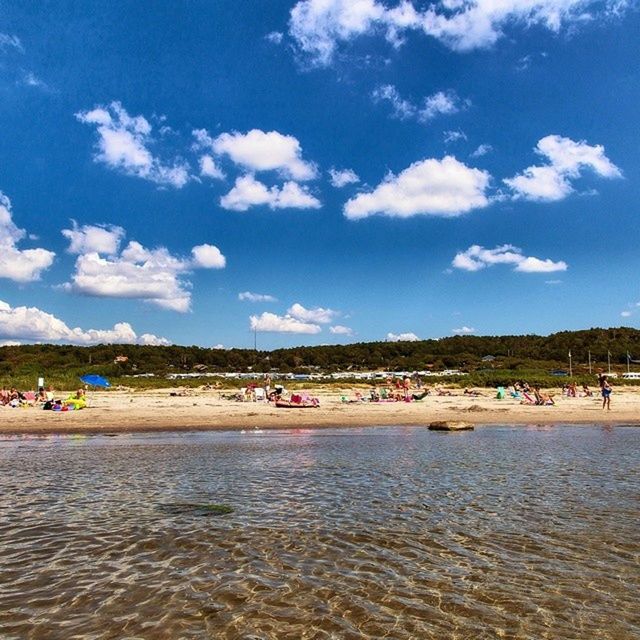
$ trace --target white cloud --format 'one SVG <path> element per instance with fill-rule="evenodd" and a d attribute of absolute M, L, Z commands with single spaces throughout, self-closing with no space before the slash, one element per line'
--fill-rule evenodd
<path fill-rule="evenodd" d="M 590 169 L 600 177 L 609 178 L 621 178 L 623 173 L 605 155 L 604 147 L 600 145 L 591 146 L 584 141 L 576 142 L 570 139 L 556 135 L 550 135 L 543 138 L 538 142 L 535 152 L 547 159 L 548 164 L 540 166 L 531 166 L 512 178 L 502 180 L 514 191 L 514 197 L 537 201 L 556 201 L 565 198 L 574 191 L 571 181 L 580 177 L 585 169 Z"/>
<path fill-rule="evenodd" d="M 169 345 L 169 341 L 151 334 L 137 335 L 129 323 L 116 323 L 112 329 L 100 330 L 91 329 L 71 328 L 58 318 L 51 314 L 34 307 L 12 307 L 7 303 L 0 300 L 0 337 L 25 341 L 58 342 L 82 345 L 115 343 L 134 344 Z"/>
<path fill-rule="evenodd" d="M 332 167 L 329 171 L 332 187 L 341 188 L 349 184 L 354 184 L 359 182 L 360 180 L 359 176 L 351 169 L 337 170 Z"/>
<path fill-rule="evenodd" d="M 120 227 L 112 225 L 84 225 L 80 227 L 77 225 L 76 221 L 72 220 L 73 228 L 62 230 L 61 234 L 71 242 L 67 250 L 71 254 L 79 254 L 95 252 L 110 255 L 114 255 L 118 252 L 121 241 L 125 235 L 125 230 Z"/>
<path fill-rule="evenodd" d="M 14 35 L 10 35 L 5 33 L 0 33 L 0 50 L 3 50 L 7 48 L 12 48 L 24 54 L 24 48 L 21 41 L 19 37 Z"/>
<path fill-rule="evenodd" d="M 36 89 L 40 89 L 44 91 L 49 91 L 49 86 L 32 72 L 27 72 L 23 74 L 22 83 L 26 86 Z"/>
<path fill-rule="evenodd" d="M 386 339 L 387 342 L 397 342 L 406 341 L 411 342 L 420 341 L 420 338 L 416 334 L 409 332 L 405 333 L 395 334 L 391 332 L 387 334 Z"/>
<path fill-rule="evenodd" d="M 359 194 L 345 203 L 344 212 L 347 218 L 354 219 L 364 218 L 377 213 L 404 218 L 416 215 L 431 215 L 447 217 L 455 217 L 473 209 L 485 207 L 490 203 L 486 193 L 490 180 L 488 172 L 468 167 L 451 156 L 446 156 L 442 160 L 428 159 L 414 163 L 398 175 L 390 174 L 372 192 Z"/>
<path fill-rule="evenodd" d="M 432 119 L 439 115 L 448 115 L 456 113 L 469 104 L 468 101 L 462 104 L 454 91 L 449 91 L 445 92 L 441 91 L 425 98 L 423 107 L 419 112 L 419 119 L 423 121 L 427 121 Z"/>
<path fill-rule="evenodd" d="M 41 248 L 31 249 L 18 249 L 17 245 L 27 237 L 26 231 L 17 227 L 12 220 L 12 208 L 10 199 L 0 191 L 0 278 L 6 278 L 17 282 L 24 283 L 39 280 L 43 271 L 51 266 L 55 257 L 55 253 Z"/>
<path fill-rule="evenodd" d="M 463 140 L 468 140 L 466 135 L 463 131 L 459 130 L 450 130 L 443 132 L 443 136 L 445 144 L 449 144 Z"/>
<path fill-rule="evenodd" d="M 188 165 L 179 158 L 168 164 L 163 163 L 150 152 L 149 147 L 153 142 L 151 124 L 142 115 L 131 117 L 119 102 L 115 101 L 106 106 L 98 106 L 90 111 L 79 112 L 74 115 L 80 122 L 95 126 L 98 134 L 97 152 L 94 158 L 96 162 L 101 162 L 114 169 L 119 170 L 128 175 L 139 177 L 158 184 L 181 188 L 190 180 Z"/>
<path fill-rule="evenodd" d="M 623 311 L 620 313 L 621 317 L 622 317 L 626 318 L 632 316 L 632 311 Z"/>
<path fill-rule="evenodd" d="M 372 94 L 374 101 L 379 102 L 385 101 L 389 102 L 392 108 L 392 116 L 402 120 L 417 117 L 418 109 L 414 104 L 407 100 L 402 98 L 394 85 L 382 85 L 374 90 Z"/>
<path fill-rule="evenodd" d="M 319 307 L 312 309 L 308 309 L 298 303 L 294 303 L 287 311 L 287 314 L 298 320 L 315 323 L 331 323 L 339 314 L 339 312 L 329 309 Z"/>
<path fill-rule="evenodd" d="M 276 171 L 282 176 L 298 181 L 307 181 L 317 177 L 317 170 L 315 164 L 302 160 L 302 149 L 298 140 L 293 136 L 282 134 L 276 131 L 265 132 L 258 129 L 254 129 L 245 134 L 237 132 L 223 133 L 214 139 L 203 129 L 192 131 L 196 141 L 196 148 L 203 149 L 208 149 L 218 155 L 227 155 L 236 164 L 252 172 L 269 171 Z"/>
<path fill-rule="evenodd" d="M 551 280 L 547 280 L 546 279 L 545 284 L 550 285 L 552 286 L 561 284 L 562 282 L 563 281 L 558 279 L 555 279 Z"/>
<path fill-rule="evenodd" d="M 274 44 L 278 45 L 282 42 L 284 35 L 283 33 L 277 31 L 273 31 L 273 32 L 268 33 L 265 37 L 266 40 Z"/>
<path fill-rule="evenodd" d="M 469 101 L 461 101 L 453 90 L 437 92 L 423 99 L 421 105 L 416 104 L 402 97 L 394 85 L 382 85 L 375 89 L 372 94 L 374 101 L 391 103 L 393 117 L 403 120 L 408 119 L 415 119 L 425 124 L 439 115 L 450 115 L 456 113 L 469 106 Z"/>
<path fill-rule="evenodd" d="M 321 327 L 316 324 L 304 322 L 288 315 L 284 316 L 279 316 L 275 314 L 265 312 L 258 316 L 250 316 L 250 326 L 252 331 L 263 332 L 288 333 L 305 334 L 316 334 L 321 332 Z"/>
<path fill-rule="evenodd" d="M 468 271 L 477 271 L 496 264 L 504 264 L 513 265 L 515 271 L 531 273 L 547 273 L 567 270 L 568 266 L 564 261 L 553 262 L 549 259 L 542 260 L 535 257 L 527 257 L 523 255 L 521 249 L 512 245 L 506 244 L 490 249 L 477 245 L 473 245 L 463 252 L 456 254 L 452 263 L 455 268 Z"/>
<path fill-rule="evenodd" d="M 472 327 L 463 326 L 459 328 L 457 328 L 452 330 L 452 333 L 456 335 L 470 335 L 476 332 L 476 329 Z"/>
<path fill-rule="evenodd" d="M 278 299 L 271 295 L 254 293 L 247 291 L 238 294 L 238 300 L 242 301 L 257 302 L 276 302 Z"/>
<path fill-rule="evenodd" d="M 215 162 L 212 156 L 208 155 L 204 155 L 199 158 L 200 174 L 202 176 L 207 177 L 215 179 L 224 179 L 225 175 Z"/>
<path fill-rule="evenodd" d="M 411 31 L 421 32 L 440 41 L 453 50 L 464 51 L 492 46 L 502 35 L 505 28 L 517 25 L 528 27 L 538 25 L 558 33 L 563 26 L 577 24 L 599 16 L 618 14 L 631 4 L 626 0 L 607 0 L 601 2 L 594 0 L 505 0 L 498 2 L 491 0 L 445 0 L 439 4 L 422 4 L 425 8 L 417 8 L 411 0 L 401 0 L 390 7 L 377 0 L 299 0 L 291 10 L 289 29 L 300 51 L 308 56 L 313 64 L 323 66 L 330 64 L 340 43 L 347 43 L 361 36 L 381 34 L 396 48 L 402 45 L 405 34 Z"/>
<path fill-rule="evenodd" d="M 174 256 L 165 248 L 147 249 L 133 240 L 119 253 L 105 244 L 101 252 L 95 244 L 91 245 L 83 240 L 76 245 L 75 249 L 88 249 L 78 256 L 70 282 L 63 285 L 65 289 L 78 294 L 101 297 L 126 298 L 140 299 L 158 306 L 180 312 L 186 312 L 190 309 L 191 299 L 190 282 L 183 277 L 193 269 L 220 269 L 225 267 L 226 259 L 216 246 L 206 244 L 193 247 L 191 259 Z M 67 236 L 73 244 L 79 239 L 70 232 Z M 99 229 L 102 227 L 83 227 L 83 229 Z"/>
<path fill-rule="evenodd" d="M 353 330 L 349 327 L 341 325 L 330 326 L 329 330 L 331 334 L 338 335 L 353 336 L 354 334 Z"/>
<path fill-rule="evenodd" d="M 484 156 L 493 151 L 493 147 L 489 144 L 481 144 L 471 153 L 471 157 L 476 158 Z"/>
<path fill-rule="evenodd" d="M 225 209 L 237 211 L 247 211 L 250 207 L 265 205 L 272 209 L 296 208 L 301 209 L 316 209 L 321 207 L 320 201 L 311 194 L 307 188 L 291 181 L 287 182 L 280 188 L 276 186 L 269 187 L 257 180 L 250 174 L 236 179 L 234 187 L 220 199 L 220 205 Z"/>
<path fill-rule="evenodd" d="M 192 248 L 193 261 L 192 262 L 192 267 L 196 268 L 217 269 L 223 269 L 226 265 L 226 258 L 216 246 L 207 244 L 203 244 Z"/>

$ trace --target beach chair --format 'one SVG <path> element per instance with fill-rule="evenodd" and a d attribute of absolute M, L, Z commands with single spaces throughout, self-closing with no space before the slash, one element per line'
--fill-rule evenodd
<path fill-rule="evenodd" d="M 498 388 L 497 386 L 497 391 L 496 398 L 499 399 L 504 399 L 505 397 L 505 390 L 503 386 L 499 386 Z"/>
<path fill-rule="evenodd" d="M 264 402 L 266 397 L 266 393 L 264 388 L 258 387 L 254 389 L 254 397 L 256 402 Z"/>

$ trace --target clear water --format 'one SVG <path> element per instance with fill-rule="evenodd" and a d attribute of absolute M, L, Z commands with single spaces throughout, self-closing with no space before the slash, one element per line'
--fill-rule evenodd
<path fill-rule="evenodd" d="M 354 638 L 582 638 L 640 639 L 640 428 L 581 427 L 484 427 L 473 432 L 437 433 L 418 428 L 381 428 L 304 431 L 120 435 L 116 437 L 0 438 L 0 639 L 9 639 Z M 188 506 L 203 503 L 231 505 L 232 514 L 216 515 Z"/>

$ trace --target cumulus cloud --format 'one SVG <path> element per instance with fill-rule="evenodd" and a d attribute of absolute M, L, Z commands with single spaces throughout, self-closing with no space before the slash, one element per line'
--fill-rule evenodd
<path fill-rule="evenodd" d="M 167 345 L 172 344 L 166 339 L 150 334 L 137 335 L 129 323 L 123 322 L 115 324 L 112 329 L 98 330 L 94 329 L 84 330 L 80 328 L 71 328 L 61 320 L 53 315 L 34 307 L 12 307 L 7 303 L 0 300 L 0 337 L 23 341 L 50 342 L 58 342 L 82 345 L 101 344 L 113 344 L 117 343 L 128 344 Z"/>
<path fill-rule="evenodd" d="M 221 169 L 217 165 L 213 157 L 210 155 L 205 154 L 199 158 L 200 176 L 216 179 L 224 179 L 225 175 Z"/>
<path fill-rule="evenodd" d="M 118 251 L 122 240 L 125 235 L 125 230 L 119 226 L 109 225 L 88 225 L 78 226 L 75 220 L 72 220 L 73 228 L 62 230 L 62 235 L 70 241 L 67 251 L 73 254 L 78 254 L 95 252 L 110 255 L 115 255 Z"/>
<path fill-rule="evenodd" d="M 381 34 L 395 47 L 401 46 L 405 35 L 410 32 L 419 32 L 436 39 L 455 51 L 464 51 L 491 46 L 502 36 L 505 28 L 518 24 L 525 27 L 539 25 L 553 32 L 559 32 L 564 26 L 577 24 L 599 16 L 619 13 L 631 4 L 626 0 L 506 0 L 499 2 L 488 0 L 446 0 L 438 4 L 421 3 L 422 7 L 410 0 L 383 3 L 377 0 L 299 0 L 290 12 L 289 30 L 299 50 L 318 66 L 325 66 L 331 63 L 339 44 L 349 42 L 361 36 Z"/>
<path fill-rule="evenodd" d="M 132 241 L 119 253 L 118 246 L 123 234 L 118 231 L 118 244 L 114 247 L 103 242 L 101 251 L 96 242 L 92 243 L 85 239 L 93 236 L 85 230 L 106 229 L 120 229 L 104 226 L 87 226 L 62 232 L 71 241 L 69 251 L 79 254 L 75 264 L 75 269 L 70 282 L 64 284 L 64 288 L 72 292 L 89 296 L 138 299 L 179 312 L 186 312 L 190 309 L 191 299 L 190 283 L 184 276 L 194 269 L 220 269 L 226 267 L 226 260 L 218 248 L 208 244 L 199 245 L 191 249 L 191 258 L 184 258 L 173 255 L 165 248 L 148 249 L 136 241 Z"/>
<path fill-rule="evenodd" d="M 263 332 L 285 333 L 306 334 L 316 334 L 321 332 L 321 328 L 319 325 L 307 322 L 294 318 L 289 315 L 281 316 L 271 313 L 265 312 L 258 316 L 250 315 L 250 326 L 252 331 Z"/>
<path fill-rule="evenodd" d="M 446 217 L 454 217 L 475 209 L 486 207 L 490 201 L 486 194 L 490 181 L 488 172 L 469 167 L 452 156 L 446 156 L 442 160 L 428 159 L 414 163 L 398 175 L 390 174 L 372 192 L 359 194 L 345 204 L 344 213 L 347 218 L 354 219 L 364 218 L 377 213 L 389 216 L 406 218 L 416 215 L 430 215 Z"/>
<path fill-rule="evenodd" d="M 620 313 L 621 317 L 626 318 L 627 318 L 633 315 L 632 311 L 625 310 Z"/>
<path fill-rule="evenodd" d="M 336 325 L 329 328 L 330 333 L 336 335 L 353 336 L 354 334 L 353 330 L 349 327 L 341 325 Z"/>
<path fill-rule="evenodd" d="M 457 328 L 452 330 L 452 333 L 456 335 L 470 335 L 476 332 L 476 328 L 465 326 L 461 326 L 463 327 Z"/>
<path fill-rule="evenodd" d="M 242 301 L 257 302 L 276 302 L 278 299 L 271 295 L 254 293 L 247 291 L 238 294 L 238 300 Z"/>
<path fill-rule="evenodd" d="M 276 131 L 265 132 L 258 129 L 254 129 L 244 134 L 238 132 L 224 133 L 213 139 L 204 128 L 193 131 L 196 148 L 208 150 L 219 156 L 226 155 L 236 164 L 251 172 L 276 171 L 283 177 L 298 181 L 304 181 L 311 180 L 317 177 L 317 168 L 313 163 L 303 160 L 300 142 L 293 136 L 282 134 Z"/>
<path fill-rule="evenodd" d="M 337 170 L 332 167 L 329 171 L 332 186 L 336 188 L 341 188 L 349 184 L 354 184 L 359 182 L 360 180 L 359 176 L 351 169 Z"/>
<path fill-rule="evenodd" d="M 339 312 L 329 309 L 319 307 L 312 309 L 308 309 L 298 303 L 294 303 L 287 311 L 287 314 L 301 321 L 308 322 L 325 324 L 333 321 L 339 314 Z"/>
<path fill-rule="evenodd" d="M 538 141 L 535 152 L 547 159 L 547 164 L 540 166 L 531 166 L 512 178 L 502 180 L 514 193 L 514 197 L 537 201 L 556 201 L 565 198 L 574 191 L 571 181 L 580 177 L 585 170 L 591 170 L 598 176 L 611 179 L 623 177 L 621 171 L 607 157 L 603 146 L 599 145 L 592 146 L 583 141 L 577 142 L 558 135 L 549 135 Z"/>
<path fill-rule="evenodd" d="M 316 209 L 321 207 L 321 202 L 311 194 L 307 188 L 291 181 L 285 182 L 282 187 L 274 186 L 268 187 L 250 174 L 236 179 L 234 187 L 220 199 L 220 205 L 225 209 L 237 211 L 245 211 L 254 206 L 267 206 L 272 209 L 296 208 L 301 209 Z"/>
<path fill-rule="evenodd" d="M 82 111 L 75 114 L 76 118 L 82 123 L 95 126 L 98 134 L 97 151 L 93 159 L 126 174 L 145 179 L 160 185 L 181 188 L 190 180 L 189 167 L 184 161 L 178 158 L 167 164 L 153 155 L 149 148 L 153 144 L 152 127 L 148 120 L 142 116 L 130 116 L 120 102 L 115 101 L 105 106 L 98 106 L 90 111 Z"/>
<path fill-rule="evenodd" d="M 192 268 L 219 269 L 226 267 L 226 258 L 216 246 L 207 244 L 204 244 L 193 247 L 191 252 L 193 257 L 191 264 Z"/>
<path fill-rule="evenodd" d="M 52 265 L 56 253 L 41 248 L 31 249 L 19 249 L 18 244 L 26 238 L 27 234 L 25 230 L 17 227 L 13 222 L 11 200 L 0 191 L 0 278 L 6 278 L 17 282 L 24 283 L 39 280 L 42 273 Z"/>
<path fill-rule="evenodd" d="M 498 264 L 505 264 L 512 265 L 515 271 L 530 273 L 547 273 L 567 270 L 568 266 L 563 260 L 555 262 L 549 259 L 542 259 L 524 256 L 521 249 L 509 244 L 497 246 L 493 249 L 487 249 L 478 245 L 473 245 L 463 252 L 459 252 L 454 258 L 452 264 L 454 268 L 474 272 Z"/>
<path fill-rule="evenodd" d="M 450 115 L 456 113 L 469 106 L 469 101 L 461 101 L 453 90 L 437 92 L 423 99 L 421 104 L 416 104 L 402 97 L 394 85 L 382 85 L 374 90 L 372 96 L 375 102 L 388 102 L 392 109 L 392 116 L 401 120 L 410 119 L 415 119 L 421 122 L 426 123 L 440 115 Z"/>
<path fill-rule="evenodd" d="M 388 342 L 397 342 L 406 341 L 411 342 L 420 341 L 420 338 L 416 334 L 409 332 L 397 334 L 391 333 L 387 333 L 386 340 Z"/>

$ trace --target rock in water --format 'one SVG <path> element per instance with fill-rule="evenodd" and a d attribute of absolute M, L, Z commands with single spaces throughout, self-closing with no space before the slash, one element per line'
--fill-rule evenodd
<path fill-rule="evenodd" d="M 429 424 L 429 430 L 446 431 L 452 431 L 473 430 L 474 426 L 469 423 L 461 421 L 437 421 Z"/>

